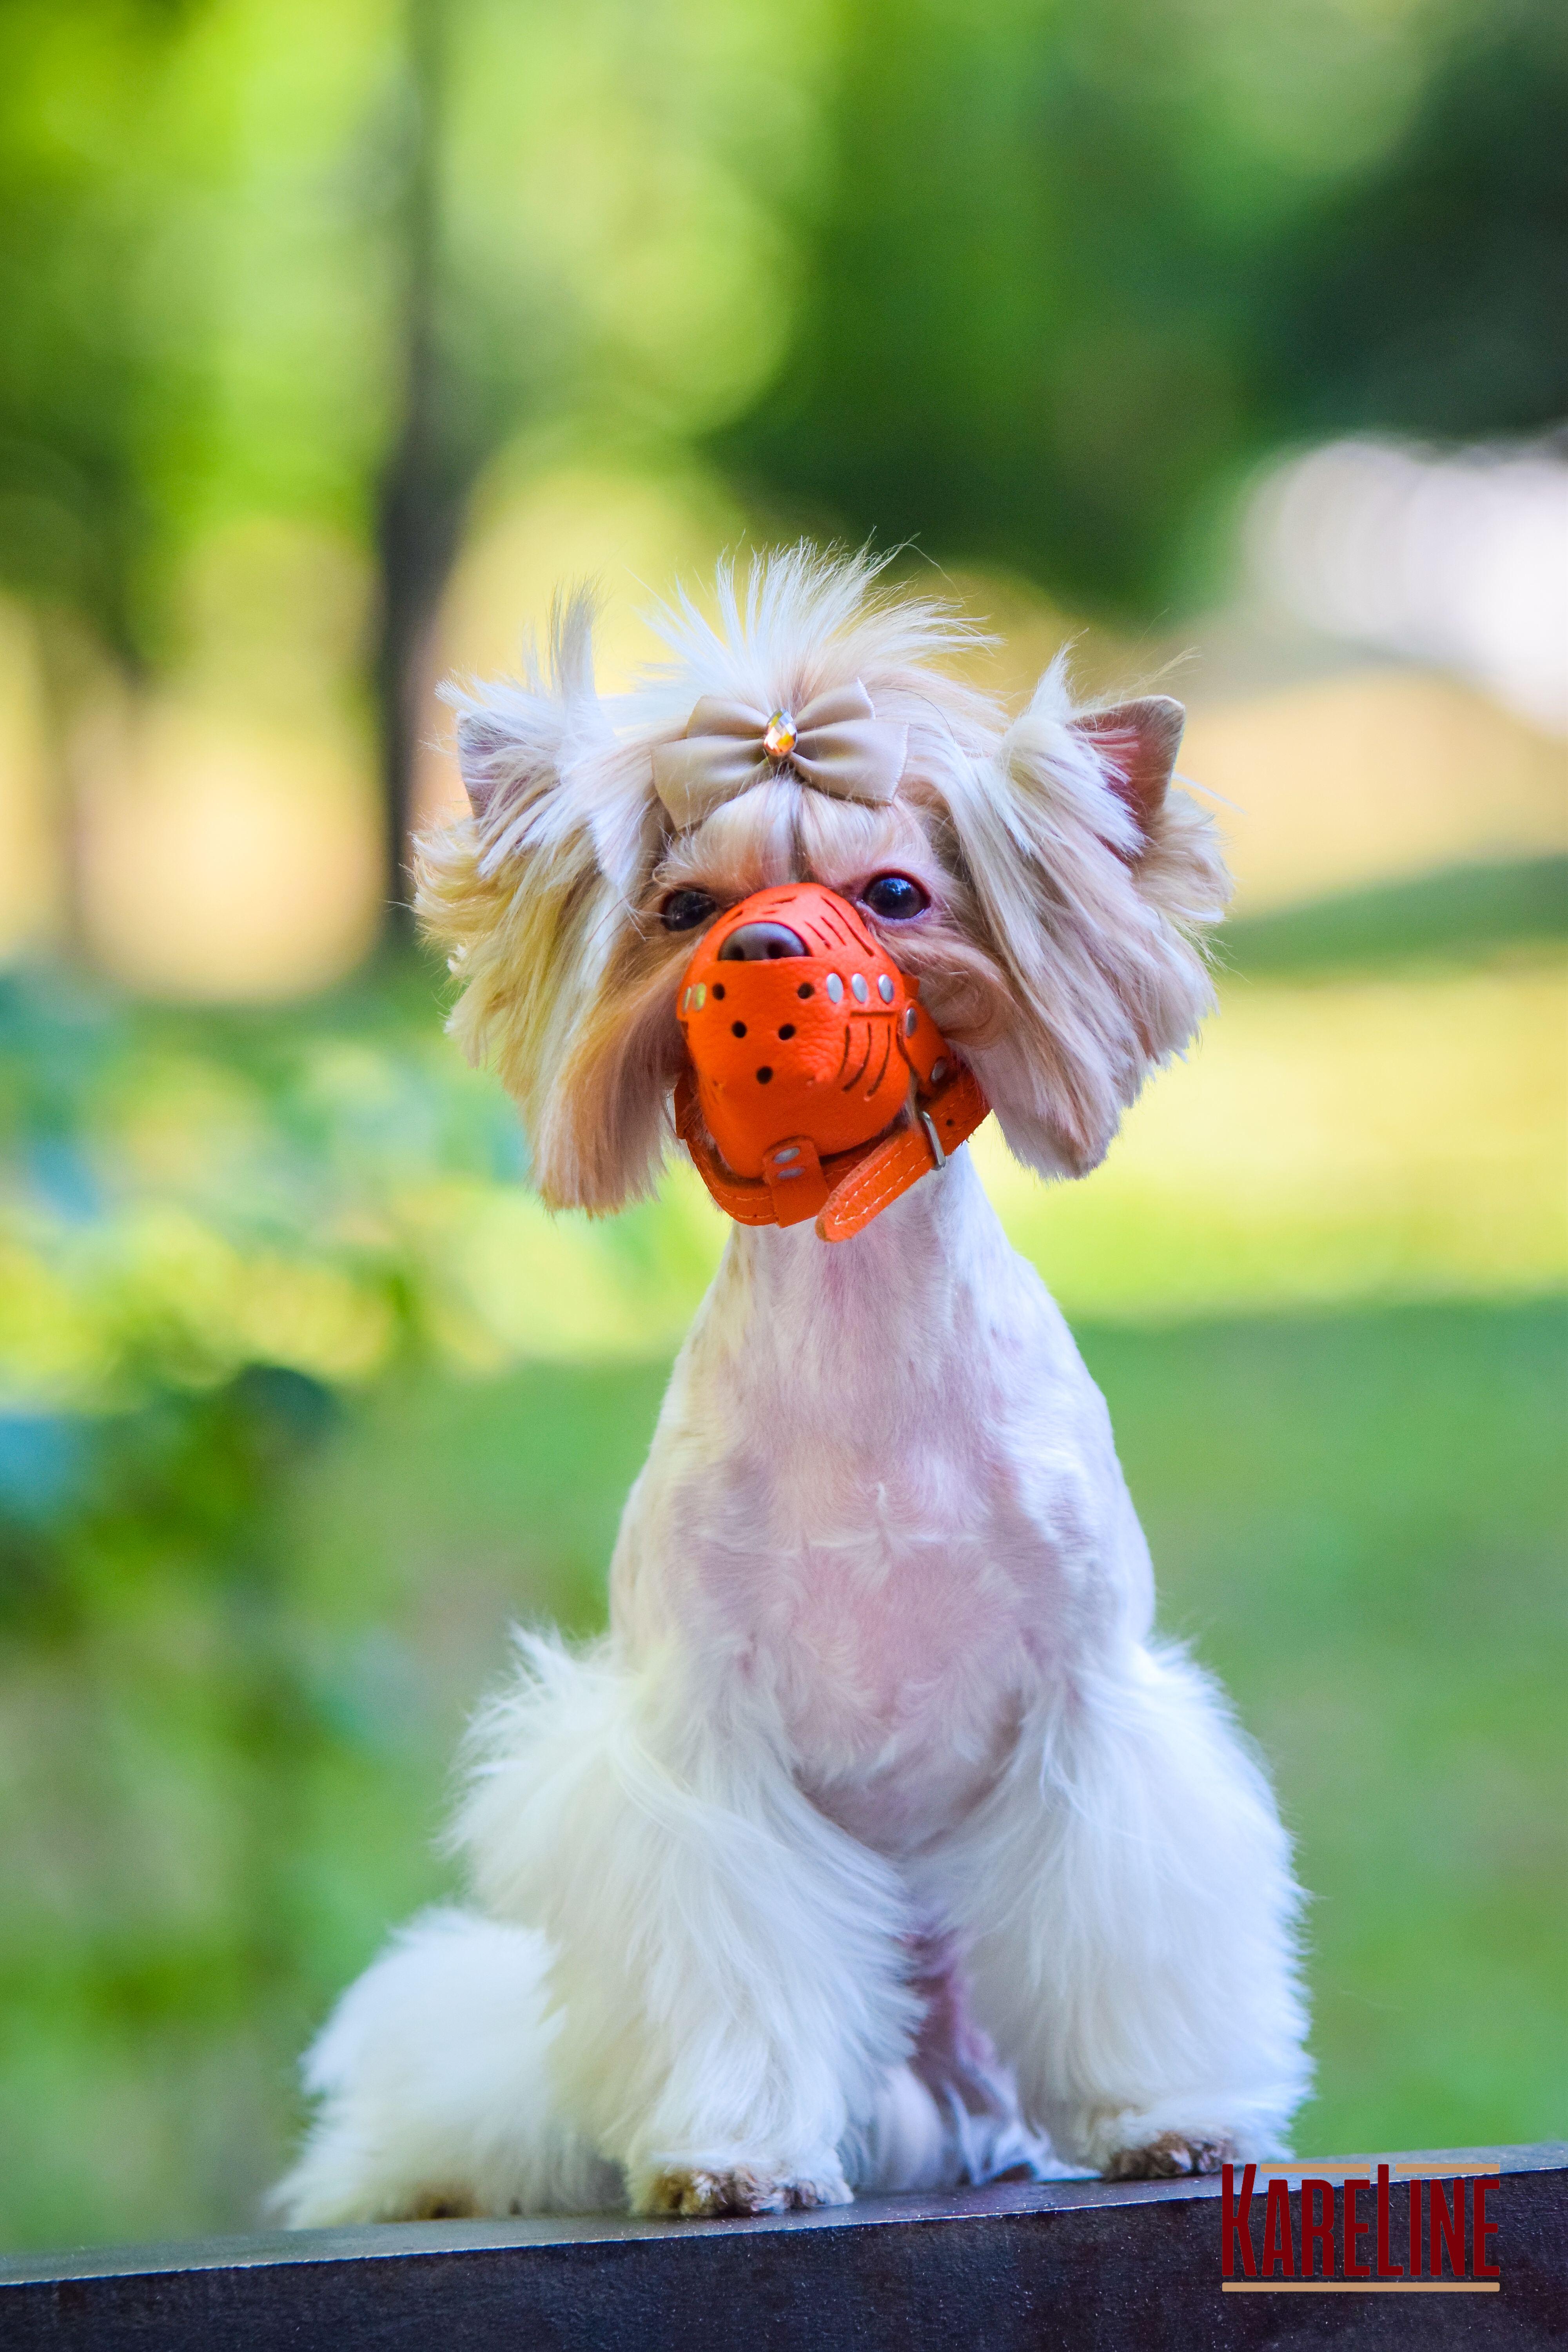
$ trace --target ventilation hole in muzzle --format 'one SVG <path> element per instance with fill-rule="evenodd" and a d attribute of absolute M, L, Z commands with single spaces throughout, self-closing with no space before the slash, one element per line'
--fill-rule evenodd
<path fill-rule="evenodd" d="M 779 1028 L 777 1034 L 781 1041 L 786 1041 L 794 1036 L 795 1033 L 795 1027 L 794 1024 L 786 1024 Z"/>
<path fill-rule="evenodd" d="M 770 1082 L 773 1075 L 772 1067 L 768 1066 L 763 1066 L 758 1068 L 756 1075 L 758 1082 L 764 1085 Z"/>
<path fill-rule="evenodd" d="M 747 1026 L 745 1023 L 737 1020 L 731 1025 L 731 1034 L 737 1038 L 743 1038 L 747 1033 Z"/>

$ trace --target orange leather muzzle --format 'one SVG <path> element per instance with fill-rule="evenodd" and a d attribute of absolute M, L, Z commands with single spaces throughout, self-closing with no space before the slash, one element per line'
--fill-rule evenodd
<path fill-rule="evenodd" d="M 949 1050 L 910 982 L 849 902 L 819 884 L 795 884 L 756 893 L 727 911 L 705 936 L 681 979 L 677 1007 L 689 1058 L 676 1092 L 677 1126 L 717 1203 L 742 1223 L 793 1224 L 815 1216 L 823 1239 L 845 1239 L 935 1165 L 981 1122 L 988 1108 L 974 1079 Z"/>

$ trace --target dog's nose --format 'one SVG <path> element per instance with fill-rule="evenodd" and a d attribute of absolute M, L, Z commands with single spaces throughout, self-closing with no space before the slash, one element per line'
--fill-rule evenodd
<path fill-rule="evenodd" d="M 805 956 L 809 950 L 797 932 L 777 921 L 756 920 L 739 927 L 722 942 L 717 960 L 747 961 Z"/>

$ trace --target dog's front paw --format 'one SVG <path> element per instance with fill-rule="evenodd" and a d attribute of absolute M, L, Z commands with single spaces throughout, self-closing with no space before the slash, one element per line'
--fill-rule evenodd
<path fill-rule="evenodd" d="M 739 2166 L 724 2169 L 675 2166 L 655 2173 L 637 2206 L 643 2213 L 696 2218 L 719 2218 L 783 2212 L 852 2202 L 852 2193 L 840 2172 L 814 2177 L 779 2176 L 757 2167 Z"/>
<path fill-rule="evenodd" d="M 1236 2155 L 1231 2142 L 1167 2131 L 1144 2147 L 1118 2151 L 1104 2167 L 1103 2178 L 1113 2180 L 1166 2179 L 1218 2173 Z"/>

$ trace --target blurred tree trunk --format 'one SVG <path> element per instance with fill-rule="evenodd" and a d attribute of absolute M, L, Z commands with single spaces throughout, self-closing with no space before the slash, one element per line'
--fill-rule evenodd
<path fill-rule="evenodd" d="M 388 926 L 395 937 L 412 930 L 408 856 L 430 631 L 458 536 L 466 482 L 455 457 L 451 393 L 442 341 L 442 227 L 440 193 L 449 0 L 405 0 L 406 121 L 400 235 L 403 268 L 398 341 L 403 414 L 379 486 L 375 537 L 379 578 L 379 621 L 373 668 L 384 793 Z"/>

